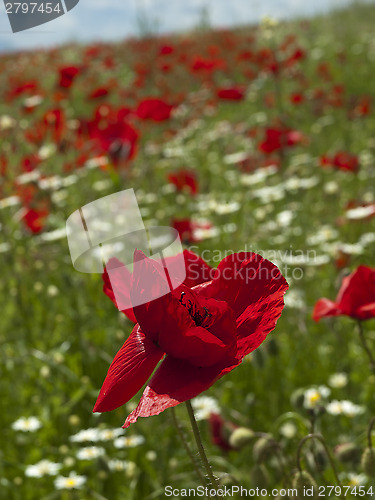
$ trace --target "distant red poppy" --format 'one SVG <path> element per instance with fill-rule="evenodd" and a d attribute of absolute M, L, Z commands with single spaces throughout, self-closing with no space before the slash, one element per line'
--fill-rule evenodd
<path fill-rule="evenodd" d="M 60 75 L 59 86 L 63 88 L 70 88 L 72 85 L 76 76 L 79 74 L 80 70 L 78 67 L 74 66 L 70 66 L 66 67 L 60 68 L 59 73 Z"/>
<path fill-rule="evenodd" d="M 303 142 L 305 138 L 301 132 L 294 130 L 272 128 L 274 129 L 266 129 L 265 138 L 261 143 L 258 148 L 263 152 L 267 154 L 280 150 L 286 147 L 290 147 Z"/>
<path fill-rule="evenodd" d="M 108 154 L 115 165 L 129 161 L 135 156 L 137 149 L 138 133 L 130 124 L 123 120 L 118 119 L 110 122 L 103 126 L 99 121 L 88 124 L 88 128 L 90 137 L 99 151 L 97 152 Z"/>
<path fill-rule="evenodd" d="M 150 98 L 144 100 L 139 103 L 136 112 L 137 116 L 142 119 L 147 119 L 159 122 L 169 119 L 174 106 L 168 104 L 164 101 L 160 99 L 156 98 Z"/>
<path fill-rule="evenodd" d="M 315 305 L 313 313 L 313 320 L 318 321 L 324 317 L 337 316 L 346 315 L 358 320 L 363 320 L 370 319 L 375 317 L 375 268 L 360 266 L 348 276 L 344 278 L 335 302 L 325 298 L 319 299 Z"/>
<path fill-rule="evenodd" d="M 193 170 L 181 169 L 173 173 L 168 174 L 168 181 L 174 185 L 177 189 L 179 191 L 183 190 L 184 188 L 188 188 L 193 195 L 197 194 L 198 190 L 198 186 L 196 174 Z"/>
<path fill-rule="evenodd" d="M 160 360 L 164 358 L 145 390 L 138 406 L 127 418 L 123 427 L 127 427 L 141 417 L 156 415 L 168 408 L 194 397 L 207 389 L 217 380 L 240 364 L 245 356 L 257 348 L 274 328 L 284 306 L 283 296 L 289 287 L 277 267 L 257 254 L 251 253 L 232 254 L 221 261 L 212 280 L 192 288 L 182 285 L 168 294 L 160 296 L 160 291 L 166 287 L 165 273 L 160 264 L 146 257 L 142 252 L 136 251 L 134 259 L 137 264 L 132 282 L 131 295 L 138 304 L 145 286 L 159 298 L 133 308 L 138 323 L 112 362 L 93 411 L 110 411 L 124 404 L 135 395 L 149 378 Z"/>
<path fill-rule="evenodd" d="M 215 413 L 211 413 L 209 417 L 209 423 L 212 441 L 215 445 L 219 447 L 225 452 L 236 449 L 229 443 L 229 437 L 232 432 L 238 427 L 231 422 L 224 420 L 220 415 Z"/>
<path fill-rule="evenodd" d="M 96 99 L 107 96 L 109 93 L 110 92 L 108 88 L 106 87 L 99 87 L 95 89 L 89 94 L 89 99 Z"/>
<path fill-rule="evenodd" d="M 45 220 L 50 212 L 46 207 L 38 209 L 28 208 L 22 219 L 26 227 L 34 234 L 40 233 L 43 229 L 45 224 Z"/>
<path fill-rule="evenodd" d="M 237 86 L 233 86 L 235 87 L 229 87 L 221 88 L 217 90 L 217 96 L 219 99 L 226 100 L 243 100 L 245 95 L 244 89 Z"/>
<path fill-rule="evenodd" d="M 320 162 L 323 167 L 328 166 L 337 168 L 339 170 L 354 172 L 357 172 L 359 169 L 359 163 L 358 158 L 356 155 L 343 151 L 337 153 L 333 156 L 324 155 L 320 158 Z"/>

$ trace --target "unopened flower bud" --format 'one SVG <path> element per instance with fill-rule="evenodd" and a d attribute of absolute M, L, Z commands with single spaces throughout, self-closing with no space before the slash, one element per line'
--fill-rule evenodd
<path fill-rule="evenodd" d="M 375 452 L 373 448 L 366 448 L 363 453 L 362 455 L 361 462 L 362 467 L 366 475 L 370 477 L 375 478 Z"/>
<path fill-rule="evenodd" d="M 251 484 L 256 488 L 263 489 L 268 487 L 269 483 L 269 476 L 266 467 L 262 464 L 260 465 L 255 465 L 252 470 L 251 473 Z"/>
<path fill-rule="evenodd" d="M 343 443 L 339 445 L 335 448 L 334 452 L 338 460 L 343 463 L 358 462 L 360 454 L 360 449 L 353 443 L 347 442 L 349 443 Z"/>
<path fill-rule="evenodd" d="M 275 445 L 275 442 L 273 441 L 271 435 L 268 439 L 268 437 L 263 437 L 257 440 L 255 444 L 254 443 L 253 452 L 254 460 L 259 463 L 263 462 L 270 456 L 271 452 Z"/>
<path fill-rule="evenodd" d="M 233 447 L 238 449 L 243 447 L 247 445 L 251 440 L 254 436 L 254 432 L 250 429 L 244 427 L 240 427 L 235 429 L 232 433 L 229 438 L 229 444 Z"/>
<path fill-rule="evenodd" d="M 317 484 L 312 476 L 306 471 L 298 471 L 295 475 L 293 479 L 293 488 L 296 489 L 299 497 L 303 498 L 307 489 L 313 492 L 313 496 L 309 496 L 309 498 L 317 498 L 318 488 Z"/>

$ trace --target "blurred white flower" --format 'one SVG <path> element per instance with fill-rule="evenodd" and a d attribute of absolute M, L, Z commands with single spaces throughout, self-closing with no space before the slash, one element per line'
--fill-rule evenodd
<path fill-rule="evenodd" d="M 362 219 L 375 215 L 375 204 L 372 204 L 372 205 L 356 207 L 346 211 L 346 217 L 351 220 L 358 220 Z"/>
<path fill-rule="evenodd" d="M 77 434 L 73 435 L 69 438 L 71 442 L 78 442 L 76 443 L 85 442 L 96 442 L 100 440 L 100 432 L 101 431 L 96 428 L 90 428 L 79 431 Z"/>
<path fill-rule="evenodd" d="M 368 478 L 365 474 L 361 473 L 362 474 L 352 473 L 348 472 L 350 473 L 345 474 L 345 473 L 340 474 L 339 478 L 343 483 L 344 486 L 352 486 L 350 487 L 363 486 L 367 484 Z"/>
<path fill-rule="evenodd" d="M 192 406 L 194 410 L 194 413 L 196 420 L 201 420 L 208 419 L 211 413 L 215 413 L 217 414 L 221 413 L 220 408 L 217 402 L 214 398 L 207 396 L 202 396 L 192 399 Z"/>
<path fill-rule="evenodd" d="M 348 382 L 348 377 L 346 373 L 335 373 L 329 377 L 328 384 L 333 388 L 342 388 L 346 386 Z"/>
<path fill-rule="evenodd" d="M 304 407 L 307 409 L 313 409 L 322 404 L 323 400 L 327 398 L 330 394 L 330 389 L 325 386 L 320 386 L 318 387 L 313 387 L 306 390 L 304 394 Z"/>
<path fill-rule="evenodd" d="M 286 438 L 289 439 L 290 439 L 296 436 L 297 432 L 297 428 L 294 423 L 290 422 L 287 422 L 281 426 L 279 430 L 281 435 Z"/>
<path fill-rule="evenodd" d="M 50 157 L 56 152 L 56 148 L 57 149 L 55 145 L 51 143 L 52 144 L 48 144 L 44 145 L 39 149 L 38 154 L 39 159 L 42 160 L 48 159 Z"/>
<path fill-rule="evenodd" d="M 12 429 L 17 430 L 25 432 L 33 432 L 41 428 L 43 426 L 42 425 L 38 418 L 34 417 L 21 417 L 12 424 Z"/>
<path fill-rule="evenodd" d="M 303 309 L 305 306 L 305 304 L 302 291 L 294 288 L 295 289 L 290 289 L 286 294 L 284 298 L 285 304 L 287 308 Z"/>
<path fill-rule="evenodd" d="M 124 429 L 120 428 L 112 428 L 110 429 L 101 429 L 99 432 L 99 440 L 102 441 L 109 441 L 117 438 L 123 434 L 125 433 Z"/>
<path fill-rule="evenodd" d="M 339 184 L 335 181 L 329 181 L 324 185 L 323 189 L 326 194 L 334 194 L 338 192 L 339 190 Z"/>
<path fill-rule="evenodd" d="M 132 462 L 124 460 L 114 459 L 112 459 L 108 461 L 108 466 L 111 471 L 126 471 L 136 465 Z"/>
<path fill-rule="evenodd" d="M 52 462 L 48 460 L 42 460 L 37 463 L 32 465 L 28 465 L 25 470 L 25 476 L 30 477 L 40 478 L 46 475 L 52 476 L 57 474 L 61 468 L 61 464 Z"/>
<path fill-rule="evenodd" d="M 329 414 L 334 415 L 344 415 L 350 418 L 352 418 L 363 413 L 365 411 L 364 407 L 355 404 L 350 401 L 346 400 L 341 401 L 333 400 L 327 405 L 326 409 Z"/>
<path fill-rule="evenodd" d="M 105 454 L 105 452 L 104 448 L 100 447 L 93 446 L 91 447 L 85 447 L 79 450 L 76 454 L 77 458 L 80 460 L 93 460 Z"/>
<path fill-rule="evenodd" d="M 117 438 L 114 442 L 114 446 L 117 448 L 130 448 L 138 446 L 144 443 L 145 442 L 145 438 L 143 436 L 139 435 L 134 435 L 132 436 L 124 436 Z"/>
<path fill-rule="evenodd" d="M 6 130 L 12 128 L 17 124 L 16 120 L 12 117 L 8 115 L 1 115 L 0 118 L 0 130 Z"/>
<path fill-rule="evenodd" d="M 69 489 L 67 490 L 76 489 L 80 489 L 84 485 L 86 481 L 86 477 L 77 475 L 75 472 L 71 472 L 69 476 L 67 477 L 63 476 L 59 476 L 55 479 L 54 484 L 56 489 Z"/>

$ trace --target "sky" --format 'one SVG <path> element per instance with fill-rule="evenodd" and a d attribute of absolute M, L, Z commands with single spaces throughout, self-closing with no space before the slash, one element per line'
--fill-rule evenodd
<path fill-rule="evenodd" d="M 176 31 L 185 31 L 196 26 L 201 18 L 203 8 L 207 9 L 211 26 L 230 26 L 260 21 L 265 16 L 281 19 L 290 17 L 311 15 L 344 5 L 350 0 L 267 0 L 80 0 L 77 6 L 59 18 L 37 27 L 17 33 L 12 33 L 3 2 L 0 0 L 0 51 L 16 50 L 55 46 L 70 41 L 80 41 L 117 40 L 142 33 L 140 19 L 146 19 L 153 30 L 160 33 Z"/>

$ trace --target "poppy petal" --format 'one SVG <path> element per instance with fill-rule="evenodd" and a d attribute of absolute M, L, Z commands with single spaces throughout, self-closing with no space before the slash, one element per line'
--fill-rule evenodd
<path fill-rule="evenodd" d="M 122 262 L 115 258 L 110 258 L 102 276 L 103 282 L 103 292 L 107 295 L 117 308 L 118 307 L 113 288 L 114 286 L 116 290 L 116 295 L 120 303 L 126 304 L 124 303 L 130 304 L 130 289 L 131 273 Z M 132 307 L 121 311 L 133 322 L 137 323 Z M 110 269 L 111 276 L 109 277 L 107 269 Z"/>
<path fill-rule="evenodd" d="M 210 387 L 223 373 L 222 365 L 219 363 L 213 366 L 200 368 L 186 361 L 167 356 L 163 361 L 155 373 L 145 390 L 138 406 L 127 418 L 124 425 L 125 428 L 136 421 L 139 417 L 146 417 L 156 415 L 168 408 L 173 407 L 196 396 Z M 230 367 L 233 368 L 241 362 L 237 361 Z"/>
<path fill-rule="evenodd" d="M 111 411 L 126 403 L 140 390 L 147 380 L 164 354 L 162 350 L 158 347 L 146 337 L 137 324 L 129 337 L 118 352 L 110 366 L 93 411 L 98 412 Z"/>
<path fill-rule="evenodd" d="M 313 320 L 317 322 L 324 317 L 336 316 L 342 314 L 340 307 L 334 302 L 326 298 L 322 298 L 317 301 L 314 307 L 313 314 Z"/>

